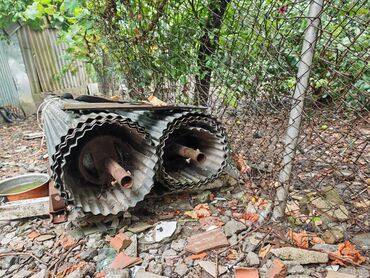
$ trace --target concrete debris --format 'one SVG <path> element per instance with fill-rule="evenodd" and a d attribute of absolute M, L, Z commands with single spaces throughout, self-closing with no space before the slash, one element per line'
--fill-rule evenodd
<path fill-rule="evenodd" d="M 151 231 L 149 231 L 145 237 L 145 239 L 148 243 L 153 242 L 159 242 L 166 238 L 170 237 L 173 235 L 176 230 L 177 226 L 177 222 L 175 221 L 168 221 L 166 222 L 161 222 L 157 223 Z"/>
<path fill-rule="evenodd" d="M 184 250 L 186 244 L 186 240 L 184 239 L 180 239 L 173 241 L 171 244 L 171 249 L 172 249 L 176 251 L 180 252 Z"/>
<path fill-rule="evenodd" d="M 313 251 L 307 250 L 291 247 L 281 247 L 283 248 L 273 249 L 272 248 L 271 253 L 272 253 L 279 258 L 283 260 L 291 261 L 295 261 L 298 264 L 304 265 L 306 264 L 323 263 L 327 263 L 329 259 L 328 254 L 316 251 Z"/>
<path fill-rule="evenodd" d="M 345 273 L 329 270 L 327 273 L 327 274 L 326 278 L 355 278 L 358 276 L 354 275 Z"/>
<path fill-rule="evenodd" d="M 216 265 L 214 262 L 208 261 L 200 261 L 198 264 L 209 274 L 213 277 L 216 277 Z M 221 275 L 227 272 L 227 268 L 223 266 L 218 266 L 218 275 Z"/>
<path fill-rule="evenodd" d="M 246 255 L 246 260 L 249 266 L 258 266 L 260 264 L 260 260 L 257 254 L 253 252 L 248 252 Z"/>
<path fill-rule="evenodd" d="M 43 197 L 39 198 L 26 200 L 15 201 L 6 203 L 0 205 L 0 221 L 7 220 L 14 220 L 32 217 L 41 216 L 45 216 L 49 215 L 49 197 Z"/>
<path fill-rule="evenodd" d="M 334 229 L 329 229 L 325 231 L 322 235 L 322 239 L 328 244 L 333 244 L 341 242 L 344 240 L 344 233 L 342 230 L 332 228 Z"/>
<path fill-rule="evenodd" d="M 288 274 L 300 274 L 304 273 L 305 270 L 303 266 L 299 264 L 294 264 L 292 265 L 288 265 Z"/>
<path fill-rule="evenodd" d="M 193 236 L 187 239 L 188 243 L 185 249 L 189 252 L 196 254 L 209 250 L 216 248 L 225 247 L 229 245 L 229 243 L 225 235 L 221 230 L 222 229 L 216 229 L 196 235 Z"/>
<path fill-rule="evenodd" d="M 36 241 L 41 242 L 47 241 L 56 237 L 55 236 L 54 234 L 43 234 L 45 235 L 41 235 L 36 238 Z"/>
<path fill-rule="evenodd" d="M 245 225 L 242 223 L 233 219 L 231 220 L 225 224 L 224 229 L 225 234 L 227 237 L 231 237 L 232 235 L 237 234 L 246 229 L 246 225 Z"/>
<path fill-rule="evenodd" d="M 366 252 L 366 251 L 370 250 L 370 233 L 362 233 L 354 236 L 351 241 L 360 248 L 364 251 Z"/>
<path fill-rule="evenodd" d="M 133 233 L 139 233 L 144 231 L 154 226 L 144 222 L 138 222 L 134 224 L 128 228 L 128 232 L 129 231 Z"/>
<path fill-rule="evenodd" d="M 174 272 L 178 274 L 180 277 L 184 277 L 189 271 L 189 269 L 187 265 L 183 263 L 179 263 L 181 264 L 177 264 L 174 270 Z"/>
<path fill-rule="evenodd" d="M 135 234 L 130 237 L 131 243 L 125 250 L 125 253 L 130 256 L 137 257 L 138 255 L 138 244 L 137 235 Z"/>
<path fill-rule="evenodd" d="M 338 250 L 338 246 L 333 244 L 317 244 L 313 246 L 312 245 L 312 249 L 325 252 L 336 252 Z"/>
<path fill-rule="evenodd" d="M 330 266 L 326 266 L 325 269 L 329 271 L 330 270 L 331 271 L 335 271 L 335 272 L 339 270 L 340 266 L 338 265 L 328 265 Z"/>
<path fill-rule="evenodd" d="M 344 205 L 344 203 L 337 191 L 332 187 L 326 187 L 320 191 L 320 196 L 313 196 L 313 198 L 306 203 L 314 209 L 320 213 L 320 217 L 323 223 L 342 222 L 346 222 L 349 218 L 349 213 L 347 209 Z"/>

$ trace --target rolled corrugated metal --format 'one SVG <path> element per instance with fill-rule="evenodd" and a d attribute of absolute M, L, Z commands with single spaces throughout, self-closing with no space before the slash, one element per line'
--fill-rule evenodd
<path fill-rule="evenodd" d="M 107 215 L 118 213 L 136 205 L 152 189 L 154 177 L 171 191 L 181 191 L 203 186 L 219 177 L 228 163 L 229 151 L 225 131 L 217 120 L 209 115 L 199 111 L 163 110 L 159 111 L 143 110 L 138 111 L 116 110 L 112 112 L 91 110 L 84 113 L 80 111 L 63 111 L 64 104 L 77 101 L 54 98 L 46 102 L 43 111 L 43 120 L 51 167 L 55 185 L 67 202 L 87 213 Z M 112 176 L 118 181 L 128 176 L 131 171 L 133 184 L 132 188 L 123 188 L 123 182 L 118 186 L 111 186 Z M 120 168 L 122 176 L 115 177 L 113 169 Z M 113 162 L 109 171 L 106 162 L 112 158 Z"/>
<path fill-rule="evenodd" d="M 209 115 L 202 112 L 196 111 L 139 111 L 129 112 L 120 110 L 115 112 L 125 116 L 139 123 L 152 136 L 152 140 L 156 143 L 156 152 L 158 156 L 158 162 L 156 168 L 156 179 L 170 190 L 179 191 L 202 186 L 217 179 L 228 163 L 229 151 L 226 134 L 222 126 L 216 119 Z M 205 161 L 201 163 L 173 153 L 173 145 L 180 143 L 184 146 L 194 149 L 199 149 L 206 157 Z"/>
<path fill-rule="evenodd" d="M 43 110 L 43 120 L 51 167 L 56 186 L 67 202 L 87 213 L 107 215 L 121 212 L 135 206 L 137 202 L 143 200 L 145 195 L 149 193 L 154 183 L 154 170 L 157 160 L 153 144 L 145 130 L 132 120 L 121 115 L 110 113 L 95 113 L 83 114 L 65 111 L 61 109 L 66 100 L 53 99 L 47 102 Z M 105 168 L 97 166 L 107 161 L 106 157 L 99 158 L 106 155 L 106 150 L 109 150 L 120 167 L 130 172 L 132 180 L 132 187 L 128 188 L 118 185 L 112 185 L 109 180 L 110 174 L 104 172 Z"/>

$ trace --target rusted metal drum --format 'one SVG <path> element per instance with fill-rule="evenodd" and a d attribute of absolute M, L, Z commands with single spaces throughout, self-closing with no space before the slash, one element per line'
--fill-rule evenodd
<path fill-rule="evenodd" d="M 45 197 L 49 195 L 49 189 L 48 184 L 50 179 L 49 175 L 41 173 L 31 173 L 5 179 L 0 182 L 0 196 L 3 196 L 7 198 L 9 202 L 13 201 Z"/>

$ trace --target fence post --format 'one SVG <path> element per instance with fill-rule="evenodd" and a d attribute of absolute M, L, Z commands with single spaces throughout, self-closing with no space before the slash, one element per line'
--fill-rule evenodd
<path fill-rule="evenodd" d="M 320 17 L 323 7 L 323 0 L 313 0 L 310 5 L 308 17 L 310 23 L 306 30 L 304 37 L 301 54 L 301 59 L 299 63 L 297 77 L 296 85 L 293 97 L 291 109 L 289 117 L 289 123 L 286 134 L 285 143 L 285 147 L 283 159 L 282 169 L 279 174 L 279 186 L 276 191 L 275 204 L 272 217 L 275 221 L 284 216 L 289 189 L 289 181 L 299 136 L 300 127 L 304 105 L 305 94 L 308 86 L 309 78 L 313 59 L 314 51 L 318 28 L 320 21 Z"/>

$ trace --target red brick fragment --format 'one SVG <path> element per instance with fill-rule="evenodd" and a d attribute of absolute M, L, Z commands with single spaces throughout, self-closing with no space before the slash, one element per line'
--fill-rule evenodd
<path fill-rule="evenodd" d="M 287 267 L 283 264 L 281 260 L 277 259 L 276 258 L 273 262 L 273 263 L 266 273 L 266 277 L 269 278 L 282 278 L 286 277 L 287 273 Z"/>
<path fill-rule="evenodd" d="M 68 250 L 74 246 L 77 242 L 73 237 L 69 235 L 65 235 L 61 240 L 60 242 L 64 249 L 67 250 Z"/>
<path fill-rule="evenodd" d="M 116 236 L 111 239 L 110 243 L 111 247 L 115 249 L 118 252 L 120 252 L 129 246 L 132 242 L 128 236 L 126 234 L 122 233 L 118 233 Z"/>
<path fill-rule="evenodd" d="M 33 240 L 41 235 L 40 234 L 40 233 L 36 231 L 33 231 L 28 234 L 28 238 L 31 240 Z"/>
<path fill-rule="evenodd" d="M 257 268 L 238 267 L 237 267 L 235 269 L 235 278 L 259 278 L 259 273 Z"/>
<path fill-rule="evenodd" d="M 204 259 L 209 255 L 205 252 L 197 254 L 196 255 L 194 254 L 189 257 L 193 260 L 202 260 Z"/>
<path fill-rule="evenodd" d="M 142 262 L 142 259 L 138 257 L 133 257 L 129 256 L 122 252 L 120 252 L 115 258 L 111 264 L 110 267 L 115 269 L 119 268 L 124 269 L 124 268 L 133 266 Z"/>
<path fill-rule="evenodd" d="M 215 229 L 210 231 L 199 234 L 188 238 L 188 244 L 185 249 L 185 250 L 194 254 L 196 254 L 209 250 L 217 248 L 224 247 L 229 245 L 229 243 L 225 235 L 221 230 L 222 229 Z"/>

